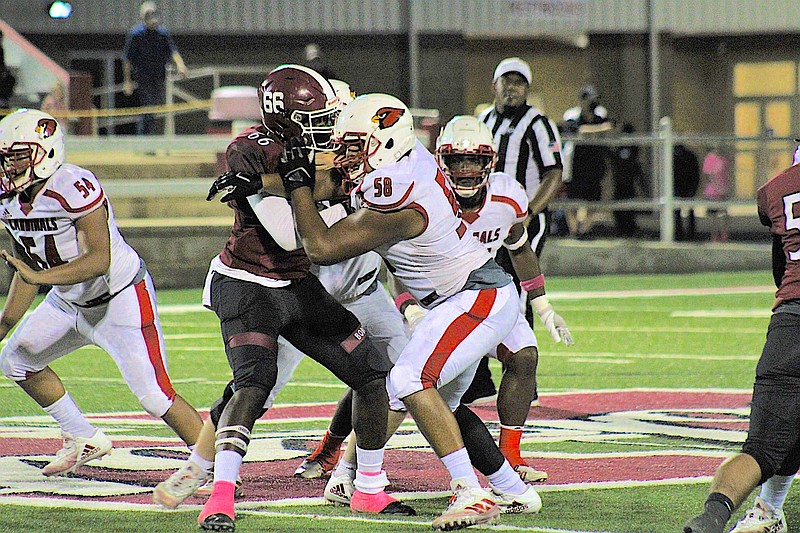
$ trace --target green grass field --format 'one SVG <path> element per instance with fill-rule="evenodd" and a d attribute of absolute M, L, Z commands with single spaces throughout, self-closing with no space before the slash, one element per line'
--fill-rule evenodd
<path fill-rule="evenodd" d="M 577 342 L 573 347 L 562 347 L 540 330 L 539 390 L 546 405 L 548 393 L 639 388 L 750 390 L 766 330 L 773 297 L 771 272 L 759 272 L 652 276 L 548 277 L 547 288 L 556 309 L 567 321 Z M 679 531 L 684 520 L 701 508 L 708 483 L 703 480 L 679 484 L 562 490 L 544 485 L 542 492 L 544 507 L 540 515 L 505 517 L 492 530 L 624 532 L 662 533 Z M 169 354 L 170 373 L 176 389 L 194 406 L 207 409 L 231 375 L 223 353 L 216 317 L 210 312 L 186 306 L 199 303 L 199 290 L 160 291 L 161 317 Z M 21 506 L 19 500 L 6 497 L 4 474 L 0 469 L 0 531 L 195 531 L 198 507 L 165 513 L 154 507 L 146 510 L 96 510 L 67 508 L 53 502 Z M 240 510 L 236 531 L 425 531 L 446 505 L 444 497 L 415 501 L 421 516 L 404 520 L 368 520 L 350 515 L 347 509 L 320 505 L 266 506 L 248 505 Z M 122 380 L 112 360 L 99 349 L 85 348 L 52 364 L 81 408 L 89 414 L 141 410 Z M 598 454 L 695 449 L 699 443 L 661 435 L 609 440 L 523 438 L 523 450 L 532 452 Z M 302 361 L 294 380 L 278 397 L 278 404 L 334 402 L 344 389 L 331 374 L 311 360 Z M 9 380 L 0 381 L 0 430 L 39 424 L 55 427 L 42 419 L 22 419 L 44 413 Z M 109 428 L 112 438 L 127 435 L 172 436 L 166 426 Z M 793 489 L 785 508 L 789 525 L 800 523 L 799 493 Z M 281 429 L 323 430 L 327 424 L 322 420 L 285 424 Z M 735 452 L 737 444 L 701 440 L 701 446 L 714 451 Z M 259 423 L 257 431 L 276 431 L 279 425 Z M 499 379 L 499 366 L 493 366 L 494 375 Z"/>

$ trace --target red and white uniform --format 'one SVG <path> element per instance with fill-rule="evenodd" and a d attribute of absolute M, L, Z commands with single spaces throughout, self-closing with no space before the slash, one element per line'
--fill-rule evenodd
<path fill-rule="evenodd" d="M 422 214 L 426 222 L 425 230 L 417 237 L 384 245 L 376 249 L 386 262 L 390 270 L 420 303 L 431 311 L 416 328 L 387 379 L 391 409 L 402 409 L 402 399 L 425 388 L 437 387 L 452 410 L 456 408 L 461 396 L 471 381 L 478 361 L 506 337 L 513 327 L 518 311 L 518 297 L 509 276 L 496 266 L 485 248 L 469 236 L 452 188 L 431 154 L 418 141 L 415 148 L 398 162 L 369 173 L 353 193 L 354 202 L 366 208 L 386 212 L 412 208 Z"/>
<path fill-rule="evenodd" d="M 484 202 L 476 211 L 464 212 L 462 217 L 468 225 L 468 231 L 485 246 L 494 258 L 514 225 L 524 221 L 527 211 L 527 195 L 522 186 L 508 174 L 494 171 L 488 178 Z M 512 354 L 530 346 L 537 347 L 537 341 L 534 333 L 522 312 L 519 312 L 515 326 L 509 335 L 490 352 L 491 356 L 503 361 Z"/>
<path fill-rule="evenodd" d="M 110 354 L 117 364 L 126 382 L 148 413 L 161 417 L 171 406 L 175 393 L 168 376 L 164 343 L 156 306 L 156 297 L 152 281 L 136 251 L 124 239 L 116 226 L 112 208 L 97 178 L 90 171 L 64 163 L 49 179 L 30 204 L 21 202 L 19 195 L 0 200 L 0 220 L 14 240 L 17 255 L 36 269 L 47 269 L 75 260 L 81 255 L 77 235 L 76 220 L 103 207 L 107 207 L 111 257 L 110 267 L 104 275 L 73 285 L 54 286 L 39 305 L 21 321 L 0 354 L 3 373 L 12 380 L 22 381 L 31 373 L 40 371 L 56 359 L 86 345 L 96 345 Z"/>

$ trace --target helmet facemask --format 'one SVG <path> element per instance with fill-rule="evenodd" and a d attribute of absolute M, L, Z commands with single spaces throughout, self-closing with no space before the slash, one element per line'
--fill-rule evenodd
<path fill-rule="evenodd" d="M 306 145 L 316 152 L 332 151 L 332 136 L 335 123 L 341 108 L 338 104 L 323 110 L 311 112 L 293 111 L 291 114 L 291 120 L 301 126 L 303 138 L 306 140 Z"/>
<path fill-rule="evenodd" d="M 6 195 L 24 190 L 35 182 L 43 179 L 36 176 L 34 168 L 42 162 L 48 153 L 40 144 L 27 142 L 17 142 L 5 149 L 0 149 L 0 193 Z"/>
<path fill-rule="evenodd" d="M 336 154 L 333 164 L 335 168 L 339 169 L 344 175 L 342 187 L 346 195 L 360 185 L 364 177 L 372 170 L 368 162 L 369 157 L 374 154 L 380 145 L 380 141 L 371 136 L 368 139 L 365 133 L 347 133 L 342 138 L 333 140 L 333 148 Z M 369 144 L 369 152 L 367 146 Z"/>

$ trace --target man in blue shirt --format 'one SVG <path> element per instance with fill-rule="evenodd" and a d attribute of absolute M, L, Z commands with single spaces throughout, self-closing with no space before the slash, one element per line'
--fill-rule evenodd
<path fill-rule="evenodd" d="M 127 37 L 123 55 L 124 94 L 129 95 L 133 94 L 133 80 L 137 84 L 139 104 L 144 106 L 163 105 L 165 98 L 166 65 L 173 60 L 180 75 L 185 77 L 187 69 L 167 29 L 160 25 L 155 2 L 145 1 L 140 8 L 141 23 L 132 28 Z M 155 120 L 153 114 L 140 115 L 137 125 L 137 134 L 155 134 Z"/>

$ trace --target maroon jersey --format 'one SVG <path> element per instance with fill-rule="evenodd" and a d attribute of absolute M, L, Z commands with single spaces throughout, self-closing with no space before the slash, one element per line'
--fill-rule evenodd
<path fill-rule="evenodd" d="M 290 280 L 303 278 L 308 274 L 310 262 L 302 248 L 294 251 L 287 251 L 280 247 L 262 225 L 246 199 L 229 201 L 228 205 L 235 210 L 235 219 L 231 234 L 220 256 L 222 263 L 229 267 L 246 271 L 259 276 L 279 280 Z M 283 150 L 283 143 L 271 132 L 260 125 L 247 129 L 233 140 L 227 149 L 226 157 L 229 170 L 240 172 L 267 174 L 276 172 L 278 160 Z"/>
<path fill-rule="evenodd" d="M 769 226 L 774 239 L 773 268 L 778 288 L 776 298 L 780 301 L 800 298 L 800 165 L 794 165 L 771 179 L 757 190 L 758 213 L 762 224 Z"/>

